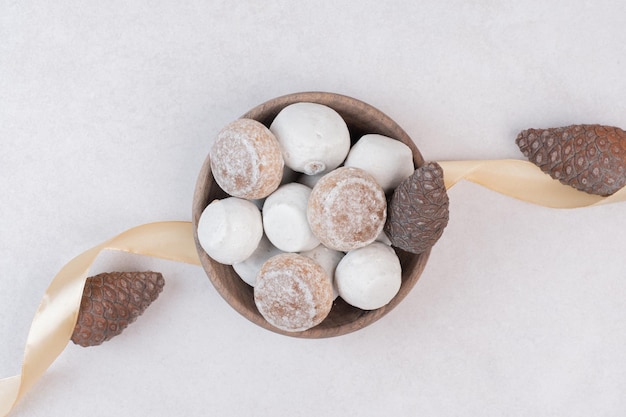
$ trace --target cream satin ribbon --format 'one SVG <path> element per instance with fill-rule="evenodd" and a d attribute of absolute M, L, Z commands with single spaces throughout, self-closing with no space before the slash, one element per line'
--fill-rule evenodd
<path fill-rule="evenodd" d="M 462 179 L 476 183 L 492 190 L 517 199 L 538 205 L 554 208 L 579 208 L 626 201 L 626 186 L 607 197 L 598 196 L 586 193 L 565 185 L 552 178 L 531 162 L 519 160 L 479 160 L 475 161 L 447 161 L 439 162 L 443 169 L 446 188 L 450 188 Z"/>
<path fill-rule="evenodd" d="M 77 318 L 83 289 L 89 269 L 102 250 L 116 250 L 193 264 L 200 265 L 193 237 L 191 222 L 160 222 L 142 225 L 126 231 L 99 245 L 90 249 L 73 259 L 62 268 L 50 284 L 36 312 L 27 339 L 21 374 L 0 380 L 0 416 L 6 416 L 19 400 L 46 370 L 64 349 L 71 337 Z"/>
<path fill-rule="evenodd" d="M 7 416 L 15 405 L 61 353 L 70 340 L 77 318 L 84 285 L 89 269 L 102 250 L 116 250 L 192 264 L 200 265 L 194 242 L 191 222 L 161 222 L 142 225 L 124 232 L 76 257 L 63 267 L 50 284 L 35 315 L 27 338 L 21 374 L 0 380 L 0 416 Z M 462 179 L 476 183 L 503 194 L 535 204 L 556 208 L 574 208 L 626 201 L 626 186 L 610 197 L 594 196 L 561 184 L 551 178 L 530 162 L 515 160 L 496 160 L 492 161 L 455 161 L 439 162 L 443 169 L 446 188 L 450 188 Z"/>

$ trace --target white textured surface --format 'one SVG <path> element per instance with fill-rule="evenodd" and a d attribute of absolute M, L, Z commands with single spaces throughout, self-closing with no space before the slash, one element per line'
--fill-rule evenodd
<path fill-rule="evenodd" d="M 428 160 L 522 158 L 513 141 L 520 129 L 588 122 L 626 126 L 624 60 L 626 56 L 625 3 L 617 0 L 496 2 L 492 1 L 318 1 L 302 7 L 287 1 L 94 2 L 0 0 L 0 234 L 0 375 L 18 374 L 29 323 L 46 287 L 61 266 L 77 254 L 127 228 L 155 220 L 189 220 L 195 177 L 218 129 L 262 101 L 294 91 L 321 90 L 346 94 L 373 104 L 400 123 Z M 464 182 L 450 190 L 451 220 L 416 287 L 400 306 L 380 321 L 356 333 L 328 340 L 297 340 L 262 330 L 239 316 L 217 294 L 200 268 L 128 255 L 106 254 L 94 270 L 154 268 L 166 274 L 166 287 L 156 304 L 120 336 L 93 350 L 70 345 L 15 410 L 14 416 L 300 415 L 389 416 L 624 416 L 626 408 L 626 282 L 625 278 L 626 206 L 618 205 L 578 210 L 553 210 L 522 203 Z"/>

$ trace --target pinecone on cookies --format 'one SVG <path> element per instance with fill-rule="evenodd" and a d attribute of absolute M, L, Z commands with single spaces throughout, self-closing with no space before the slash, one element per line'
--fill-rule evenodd
<path fill-rule="evenodd" d="M 404 180 L 394 191 L 389 203 L 387 219 L 384 230 L 394 246 L 411 253 L 420 254 L 432 247 L 439 239 L 448 223 L 449 217 L 449 201 L 443 178 L 443 171 L 440 165 L 435 162 L 428 162 L 421 167 L 415 170 L 412 176 Z"/>
<path fill-rule="evenodd" d="M 164 281 L 162 274 L 157 272 L 148 271 L 146 272 L 119 272 L 103 273 L 87 278 L 83 292 L 78 318 L 71 340 L 76 344 L 86 347 L 99 345 L 104 342 L 121 333 L 130 323 L 134 322 L 157 297 L 163 289 Z"/>
<path fill-rule="evenodd" d="M 626 185 L 626 133 L 621 128 L 598 125 L 573 125 L 564 127 L 545 129 L 527 129 L 518 134 L 516 142 L 523 154 L 531 161 L 552 177 L 567 185 L 588 193 L 604 196 L 612 194 Z"/>

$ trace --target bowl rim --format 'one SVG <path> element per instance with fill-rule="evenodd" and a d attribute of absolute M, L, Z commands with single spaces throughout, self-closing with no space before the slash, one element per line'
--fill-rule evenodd
<path fill-rule="evenodd" d="M 199 244 L 197 230 L 199 217 L 208 203 L 217 197 L 210 198 L 211 190 L 221 192 L 223 197 L 229 196 L 220 189 L 213 179 L 210 167 L 210 158 L 207 154 L 198 175 L 193 197 L 192 212 L 192 224 L 194 239 L 200 262 L 209 279 L 219 294 L 231 307 L 248 320 L 272 332 L 297 338 L 323 338 L 339 336 L 359 330 L 372 324 L 391 311 L 406 297 L 422 274 L 430 254 L 430 249 L 418 255 L 406 253 L 394 247 L 404 265 L 402 284 L 399 292 L 387 305 L 375 310 L 363 311 L 351 306 L 345 307 L 341 303 L 348 305 L 338 296 L 332 309 L 349 309 L 352 319 L 344 322 L 330 317 L 319 325 L 305 331 L 289 332 L 276 328 L 270 324 L 261 316 L 253 302 L 251 308 L 250 299 L 253 289 L 237 277 L 239 282 L 235 283 L 226 281 L 224 276 L 236 275 L 231 266 L 218 263 L 209 257 Z M 255 119 L 268 127 L 278 112 L 287 105 L 299 102 L 310 102 L 324 104 L 338 111 L 346 121 L 353 135 L 353 142 L 365 133 L 380 133 L 375 131 L 359 130 L 361 125 L 357 128 L 353 121 L 355 117 L 361 122 L 365 119 L 365 124 L 371 123 L 380 132 L 403 142 L 412 150 L 415 168 L 422 166 L 424 159 L 414 142 L 408 135 L 395 121 L 378 109 L 360 100 L 341 94 L 315 91 L 288 94 L 270 99 L 254 107 L 239 117 Z M 405 266 L 411 269 L 405 271 Z"/>

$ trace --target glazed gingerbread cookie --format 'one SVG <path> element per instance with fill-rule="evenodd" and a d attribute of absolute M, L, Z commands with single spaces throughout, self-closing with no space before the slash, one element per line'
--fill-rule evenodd
<path fill-rule="evenodd" d="M 309 257 L 293 253 L 285 253 L 274 256 L 264 263 L 256 279 L 256 284 L 254 288 L 254 298 L 256 306 L 261 314 L 270 324 L 284 331 L 293 332 L 306 330 L 319 324 L 330 312 L 333 301 L 333 287 L 324 269 L 316 262 Z"/>
<path fill-rule="evenodd" d="M 346 251 L 365 246 L 373 242 L 380 234 L 383 229 L 387 214 L 387 204 L 385 194 L 382 188 L 370 174 L 360 168 L 348 167 L 341 167 L 331 172 L 320 179 L 314 187 L 309 199 L 307 215 L 312 231 L 325 246 L 340 251 Z"/>
<path fill-rule="evenodd" d="M 210 151 L 210 160 L 211 170 L 216 182 L 225 192 L 234 197 L 249 199 L 260 199 L 266 197 L 279 187 L 283 176 L 284 163 L 278 142 L 273 134 L 262 124 L 254 120 L 244 118 L 236 120 L 230 123 L 221 130 Z"/>

